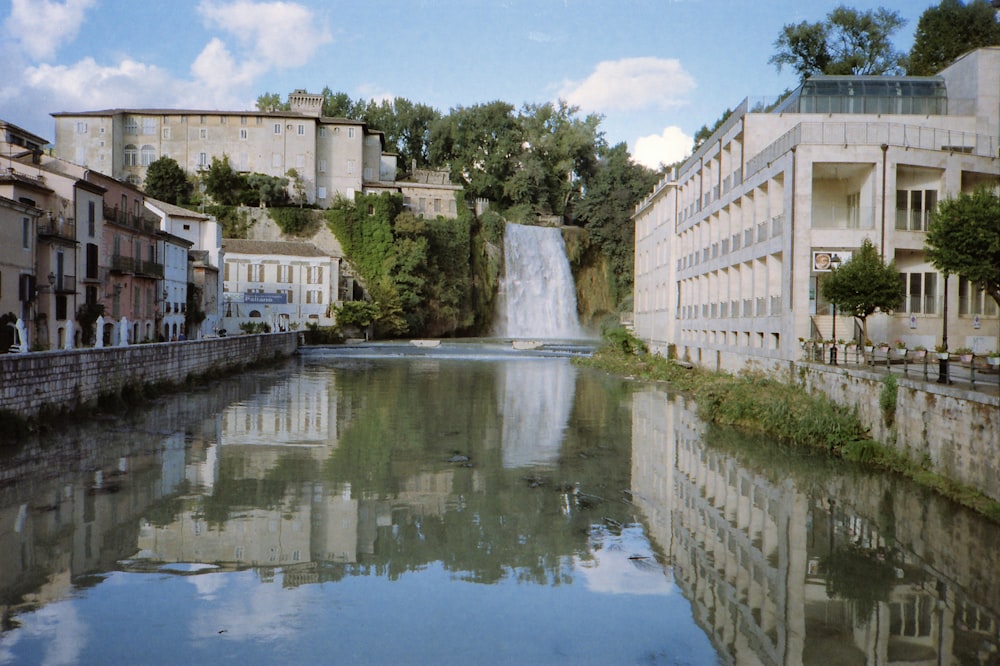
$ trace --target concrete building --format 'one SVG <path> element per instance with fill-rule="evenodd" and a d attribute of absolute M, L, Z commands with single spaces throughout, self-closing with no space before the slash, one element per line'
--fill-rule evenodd
<path fill-rule="evenodd" d="M 659 353 L 674 345 L 680 356 L 710 367 L 740 369 L 749 359 L 773 368 L 800 355 L 799 339 L 859 339 L 860 333 L 852 317 L 838 316 L 822 297 L 822 281 L 838 260 L 847 261 L 868 237 L 888 261 L 894 259 L 905 286 L 906 300 L 898 312 L 869 317 L 869 338 L 932 347 L 942 339 L 946 280 L 926 260 L 923 238 L 938 200 L 1000 182 L 1000 46 L 970 51 L 934 77 L 813 77 L 773 109 L 756 109 L 746 99 L 679 169 L 665 177 L 636 208 L 634 315 L 635 333 Z M 1000 326 L 994 302 L 966 280 L 954 278 L 947 282 L 947 322 L 950 347 L 967 346 L 981 353 L 996 347 Z"/>
<path fill-rule="evenodd" d="M 285 241 L 259 241 L 224 239 L 223 244 L 224 255 L 222 328 L 236 333 L 242 323 L 265 323 L 275 330 L 293 330 L 312 323 L 322 326 L 332 326 L 335 322 L 333 308 L 343 299 L 340 292 L 340 266 L 342 257 L 334 257 L 310 243 Z"/>
<path fill-rule="evenodd" d="M 359 121 L 321 116 L 322 96 L 297 90 L 288 96 L 291 111 L 220 111 L 169 109 L 113 109 L 94 111 L 53 113 L 56 124 L 55 155 L 141 187 L 148 165 L 164 155 L 173 158 L 190 174 L 209 168 L 212 158 L 228 157 L 233 168 L 242 173 L 258 173 L 285 178 L 293 168 L 301 181 L 307 201 L 325 207 L 331 205 L 338 194 L 353 199 L 353 194 L 394 181 L 396 168 L 394 155 L 384 154 L 384 135 Z"/>

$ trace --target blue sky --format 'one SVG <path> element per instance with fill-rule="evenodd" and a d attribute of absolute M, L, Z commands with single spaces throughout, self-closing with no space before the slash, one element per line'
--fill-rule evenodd
<path fill-rule="evenodd" d="M 562 99 L 605 118 L 601 126 L 610 145 L 625 141 L 636 160 L 652 166 L 684 157 L 694 132 L 746 98 L 770 98 L 795 84 L 794 72 L 767 64 L 776 38 L 784 24 L 820 20 L 837 4 L 797 0 L 461 0 L 290 0 L 278 2 L 243 0 L 0 0 L 0 118 L 54 141 L 52 112 L 93 110 L 120 107 L 160 107 L 249 110 L 262 92 L 286 94 L 299 87 L 317 93 L 325 86 L 367 99 L 398 96 L 430 105 L 445 113 L 451 108 L 498 100 L 520 106 Z M 908 22 L 896 35 L 895 47 L 908 52 L 919 15 L 935 0 L 856 0 L 845 4 L 862 10 L 885 6 L 900 12 Z"/>

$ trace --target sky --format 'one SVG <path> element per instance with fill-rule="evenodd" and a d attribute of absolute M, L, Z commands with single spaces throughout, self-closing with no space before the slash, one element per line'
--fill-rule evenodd
<path fill-rule="evenodd" d="M 432 106 L 445 115 L 451 109 L 502 100 L 516 107 L 565 100 L 585 114 L 596 113 L 603 117 L 600 127 L 609 146 L 626 142 L 634 160 L 654 168 L 684 158 L 690 151 L 693 134 L 745 99 L 772 99 L 797 83 L 794 72 L 767 63 L 784 24 L 821 21 L 839 3 L 805 0 L 291 0 L 0 0 L 0 118 L 54 142 L 54 113 L 126 108 L 252 110 L 260 93 L 288 94 L 297 88 L 319 93 L 325 86 L 358 100 L 402 98 Z M 937 0 L 846 0 L 847 5 L 864 11 L 882 6 L 898 11 L 908 23 L 894 35 L 895 48 L 908 52 L 919 15 Z"/>

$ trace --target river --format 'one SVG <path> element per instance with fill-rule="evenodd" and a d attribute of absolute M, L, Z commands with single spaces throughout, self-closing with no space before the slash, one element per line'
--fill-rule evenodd
<path fill-rule="evenodd" d="M 435 349 L 385 343 L 305 351 L 286 364 L 219 381 L 135 411 L 73 425 L 0 456 L 0 663 L 731 664 L 1000 664 L 1000 527 L 903 481 L 796 454 L 775 445 L 704 425 L 688 402 L 662 386 L 624 380 L 573 365 L 573 346 L 515 352 L 501 345 L 445 343 Z"/>

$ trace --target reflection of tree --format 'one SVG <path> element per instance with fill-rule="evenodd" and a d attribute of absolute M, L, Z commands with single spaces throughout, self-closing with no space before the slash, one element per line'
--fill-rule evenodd
<path fill-rule="evenodd" d="M 866 624 L 879 602 L 887 602 L 893 585 L 897 583 L 895 566 L 890 558 L 879 549 L 863 548 L 854 544 L 843 548 L 835 549 L 830 555 L 821 560 L 821 567 L 825 570 L 827 593 L 832 597 L 842 598 L 850 602 L 858 625 Z"/>
<path fill-rule="evenodd" d="M 220 461 L 218 477 L 212 488 L 212 493 L 201 498 L 201 511 L 205 520 L 210 524 L 221 525 L 230 518 L 234 511 L 249 507 L 277 509 L 288 496 L 289 491 L 305 481 L 314 480 L 316 476 L 315 461 L 305 453 L 294 451 L 280 457 L 275 465 L 260 478 L 248 478 L 246 467 L 249 456 L 239 455 L 226 455 Z"/>

